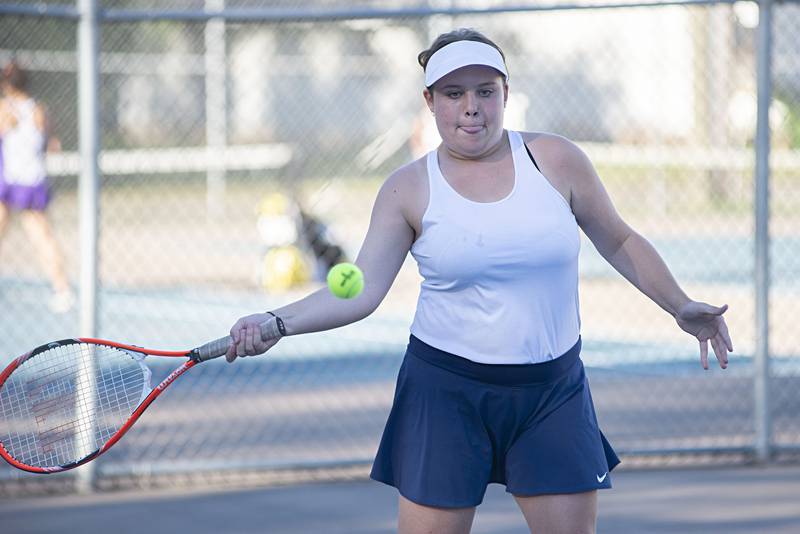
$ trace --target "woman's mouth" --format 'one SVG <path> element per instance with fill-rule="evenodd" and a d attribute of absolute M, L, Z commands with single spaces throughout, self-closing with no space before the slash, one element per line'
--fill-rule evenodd
<path fill-rule="evenodd" d="M 463 125 L 459 128 L 466 133 L 470 134 L 474 134 L 478 133 L 483 130 L 484 127 L 481 125 L 475 125 L 471 126 Z"/>

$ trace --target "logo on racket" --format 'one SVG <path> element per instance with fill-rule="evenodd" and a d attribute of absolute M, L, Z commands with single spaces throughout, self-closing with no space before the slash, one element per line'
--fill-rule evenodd
<path fill-rule="evenodd" d="M 168 386 L 179 376 L 186 370 L 182 368 L 178 368 L 168 375 L 156 388 L 157 390 L 162 391 Z"/>

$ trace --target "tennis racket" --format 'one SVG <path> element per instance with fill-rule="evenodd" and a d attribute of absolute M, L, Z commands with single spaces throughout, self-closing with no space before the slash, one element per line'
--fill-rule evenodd
<path fill-rule="evenodd" d="M 121 439 L 156 398 L 181 375 L 199 363 L 225 355 L 231 341 L 230 335 L 190 350 L 174 351 L 153 350 L 94 338 L 65 339 L 43 345 L 13 360 L 0 375 L 0 455 L 14 467 L 33 473 L 55 473 L 75 468 L 100 456 Z M 188 358 L 155 387 L 151 387 L 151 372 L 145 364 L 145 358 L 150 357 L 184 357 Z M 261 334 L 264 339 L 280 336 L 275 319 L 261 323 Z"/>

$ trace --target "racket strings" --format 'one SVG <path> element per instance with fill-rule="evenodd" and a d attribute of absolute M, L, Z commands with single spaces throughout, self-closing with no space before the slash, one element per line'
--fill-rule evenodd
<path fill-rule="evenodd" d="M 0 390 L 0 441 L 12 457 L 25 464 L 37 467 L 61 466 L 80 460 L 98 449 L 124 424 L 149 389 L 149 370 L 128 351 L 108 346 L 82 343 L 55 346 L 28 359 L 14 371 Z"/>

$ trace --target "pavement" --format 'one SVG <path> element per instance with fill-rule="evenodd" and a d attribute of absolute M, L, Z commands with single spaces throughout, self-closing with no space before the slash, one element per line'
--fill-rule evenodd
<path fill-rule="evenodd" d="M 372 481 L 358 480 L 349 482 L 316 483 L 264 488 L 214 490 L 210 489 L 109 492 L 85 496 L 75 495 L 3 499 L 0 503 L 0 531 L 4 534 L 41 534 L 67 531 L 85 534 L 113 533 L 125 534 L 189 532 L 193 534 L 231 533 L 238 534 L 263 533 L 296 534 L 318 533 L 381 534 L 396 531 L 397 495 L 394 489 Z M 614 472 L 614 489 L 601 493 L 597 534 L 686 534 L 690 533 L 723 534 L 751 533 L 766 534 L 800 533 L 800 465 L 772 465 L 764 467 L 687 468 L 650 470 L 631 469 Z M 489 486 L 483 505 L 478 508 L 472 532 L 476 534 L 527 534 L 525 522 L 514 501 L 500 485 Z"/>

